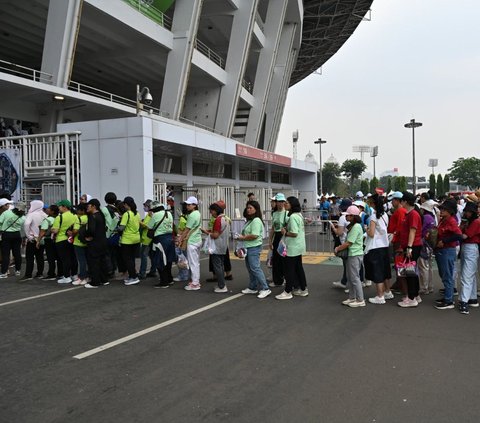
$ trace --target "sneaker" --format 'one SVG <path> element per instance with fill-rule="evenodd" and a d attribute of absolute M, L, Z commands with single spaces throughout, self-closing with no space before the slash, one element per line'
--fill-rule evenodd
<path fill-rule="evenodd" d="M 445 302 L 445 299 L 444 298 L 441 298 L 436 300 L 435 301 L 436 304 L 441 304 Z"/>
<path fill-rule="evenodd" d="M 267 290 L 260 290 L 257 296 L 257 298 L 261 299 L 265 298 L 272 293 L 270 289 L 265 289 Z"/>
<path fill-rule="evenodd" d="M 183 280 L 177 277 L 174 277 L 173 280 L 173 282 L 186 282 L 186 280 Z"/>
<path fill-rule="evenodd" d="M 309 295 L 308 289 L 306 288 L 305 290 L 297 289 L 293 291 L 293 295 L 296 296 L 305 297 Z"/>
<path fill-rule="evenodd" d="M 222 288 L 216 287 L 214 290 L 215 293 L 227 293 L 229 292 L 227 287 L 225 286 Z"/>
<path fill-rule="evenodd" d="M 21 275 L 21 271 L 15 271 L 15 276 L 20 276 Z"/>
<path fill-rule="evenodd" d="M 392 291 L 388 291 L 390 292 L 385 292 L 384 294 L 384 298 L 385 300 L 389 300 L 394 299 L 394 295 Z"/>
<path fill-rule="evenodd" d="M 126 286 L 138 284 L 140 282 L 138 278 L 139 277 L 134 277 L 136 278 L 130 278 L 124 281 L 124 285 L 126 285 Z"/>
<path fill-rule="evenodd" d="M 464 314 L 468 315 L 469 313 L 469 308 L 468 303 L 459 301 L 458 306 L 459 304 L 459 310 L 461 314 Z"/>
<path fill-rule="evenodd" d="M 351 298 L 347 299 L 343 301 L 342 302 L 343 305 L 348 305 L 353 302 L 356 302 L 356 299 L 349 299 Z"/>
<path fill-rule="evenodd" d="M 56 280 L 56 276 L 46 276 L 41 279 L 47 281 Z"/>
<path fill-rule="evenodd" d="M 183 288 L 188 291 L 193 291 L 200 290 L 201 287 L 199 283 L 195 283 L 197 284 L 191 282 Z"/>
<path fill-rule="evenodd" d="M 258 291 L 256 290 L 252 290 L 249 288 L 247 288 L 240 291 L 244 294 L 258 294 Z"/>
<path fill-rule="evenodd" d="M 269 285 L 271 287 L 281 287 L 284 285 L 282 284 L 275 284 L 274 282 L 270 282 Z"/>
<path fill-rule="evenodd" d="M 370 280 L 365 280 L 365 286 L 368 287 L 372 286 L 372 283 L 374 283 Z"/>
<path fill-rule="evenodd" d="M 56 282 L 59 284 L 68 284 L 72 283 L 72 279 L 69 277 L 66 278 L 64 277 L 60 279 Z"/>
<path fill-rule="evenodd" d="M 78 279 L 73 281 L 72 284 L 72 285 L 76 286 L 85 285 L 89 282 L 85 279 L 82 279 L 78 278 Z"/>
<path fill-rule="evenodd" d="M 19 282 L 30 281 L 28 280 L 33 280 L 33 277 L 29 277 L 26 276 L 22 277 L 19 281 Z"/>
<path fill-rule="evenodd" d="M 349 289 L 345 289 L 344 291 L 347 295 L 349 293 Z"/>
<path fill-rule="evenodd" d="M 78 275 L 74 275 L 71 277 L 73 282 L 74 281 L 75 281 L 79 279 Z"/>
<path fill-rule="evenodd" d="M 348 306 L 353 308 L 360 307 L 365 307 L 366 305 L 365 301 L 364 300 L 360 301 L 354 300 L 354 301 L 349 303 Z"/>
<path fill-rule="evenodd" d="M 155 283 L 154 288 L 161 288 L 165 289 L 170 287 L 170 285 L 168 284 L 164 285 L 166 284 L 159 283 L 157 284 L 156 285 Z"/>
<path fill-rule="evenodd" d="M 108 286 L 110 283 L 108 280 L 107 282 L 105 282 L 101 285 L 105 286 Z M 91 283 L 89 282 L 91 281 L 87 282 L 87 283 Z"/>
<path fill-rule="evenodd" d="M 468 303 L 469 307 L 478 308 L 479 306 L 478 300 L 475 299 L 475 300 L 472 299 L 468 301 Z"/>
<path fill-rule="evenodd" d="M 453 309 L 455 307 L 453 302 L 447 302 L 443 301 L 442 303 L 439 303 L 435 305 L 435 308 L 440 310 Z"/>
<path fill-rule="evenodd" d="M 368 299 L 369 302 L 373 304 L 385 304 L 386 302 L 384 297 L 375 296 Z"/>
<path fill-rule="evenodd" d="M 346 285 L 342 284 L 342 282 L 341 281 L 337 281 L 332 283 L 332 287 L 341 289 L 345 289 L 346 287 Z"/>
<path fill-rule="evenodd" d="M 422 303 L 423 300 L 422 299 L 419 294 L 415 299 L 416 300 L 418 304 Z"/>
<path fill-rule="evenodd" d="M 0 279 L 4 279 L 8 278 L 8 273 L 0 273 Z"/>
<path fill-rule="evenodd" d="M 280 294 L 275 296 L 276 299 L 281 300 L 285 300 L 292 299 L 293 297 L 292 293 L 288 293 L 285 291 L 284 291 Z"/>
<path fill-rule="evenodd" d="M 84 286 L 85 288 L 90 289 L 98 288 L 98 285 L 93 285 L 89 283 L 86 283 Z"/>
<path fill-rule="evenodd" d="M 398 306 L 402 307 L 403 308 L 416 307 L 418 306 L 418 302 L 414 299 L 412 300 L 407 297 L 403 300 L 404 301 L 398 302 Z"/>

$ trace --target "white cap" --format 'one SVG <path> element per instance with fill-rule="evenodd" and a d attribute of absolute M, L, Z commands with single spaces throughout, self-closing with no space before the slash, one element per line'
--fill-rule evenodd
<path fill-rule="evenodd" d="M 192 197 L 187 198 L 187 200 L 185 200 L 186 205 L 187 204 L 191 204 L 198 205 L 198 201 L 196 197 L 190 196 Z"/>
<path fill-rule="evenodd" d="M 364 195 L 362 191 L 358 191 L 356 194 L 356 197 L 362 197 L 363 199 Z"/>
<path fill-rule="evenodd" d="M 14 203 L 10 200 L 3 198 L 1 199 L 0 200 L 0 207 L 4 206 L 8 204 L 12 204 Z"/>

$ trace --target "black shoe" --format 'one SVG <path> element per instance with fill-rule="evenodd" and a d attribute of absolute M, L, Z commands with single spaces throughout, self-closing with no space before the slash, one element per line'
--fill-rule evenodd
<path fill-rule="evenodd" d="M 233 275 L 229 274 L 231 275 L 224 276 L 226 277 L 223 279 L 228 280 L 233 280 Z"/>
<path fill-rule="evenodd" d="M 436 309 L 443 310 L 450 309 L 454 309 L 454 307 L 455 307 L 453 302 L 445 302 L 445 301 L 436 305 L 435 306 Z"/>
<path fill-rule="evenodd" d="M 459 310 L 461 314 L 469 314 L 469 310 L 468 303 L 464 302 L 459 302 Z"/>
<path fill-rule="evenodd" d="M 440 299 L 435 300 L 435 303 L 440 304 L 445 302 L 445 299 L 444 298 L 440 298 Z"/>
<path fill-rule="evenodd" d="M 19 278 L 19 282 L 23 282 L 33 280 L 33 277 L 32 276 L 28 277 L 29 276 L 26 276 L 22 277 L 20 280 Z"/>
<path fill-rule="evenodd" d="M 438 291 L 442 294 L 446 293 L 445 292 L 445 289 L 443 288 L 442 288 Z M 457 296 L 458 294 L 458 292 L 456 288 L 454 288 L 454 294 L 452 295 Z"/>
<path fill-rule="evenodd" d="M 472 300 L 472 299 L 468 301 L 468 305 L 471 307 L 475 308 L 479 307 L 479 305 L 478 300 Z"/>
<path fill-rule="evenodd" d="M 170 285 L 168 284 L 159 283 L 155 285 L 154 284 L 154 288 L 169 288 Z"/>

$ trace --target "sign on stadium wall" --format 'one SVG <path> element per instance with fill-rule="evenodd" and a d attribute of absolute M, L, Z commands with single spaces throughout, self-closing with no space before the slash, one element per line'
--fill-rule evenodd
<path fill-rule="evenodd" d="M 236 155 L 262 161 L 276 164 L 291 167 L 291 158 L 252 147 L 244 145 L 238 144 L 236 146 Z"/>

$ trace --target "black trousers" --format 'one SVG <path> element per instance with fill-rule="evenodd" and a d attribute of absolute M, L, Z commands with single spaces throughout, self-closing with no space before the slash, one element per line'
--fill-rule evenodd
<path fill-rule="evenodd" d="M 55 243 L 52 239 L 48 238 L 44 238 L 44 245 L 47 258 L 48 266 L 48 271 L 47 273 L 48 277 L 55 277 L 56 275 L 61 276 L 62 271 L 63 271 L 61 263 L 56 252 Z"/>
<path fill-rule="evenodd" d="M 286 284 L 285 291 L 289 293 L 294 289 L 298 289 L 305 290 L 307 286 L 306 278 L 302 263 L 302 255 L 292 257 L 284 257 L 285 270 Z"/>
<path fill-rule="evenodd" d="M 408 298 L 412 300 L 416 298 L 418 296 L 419 290 L 419 279 L 418 275 L 414 277 L 408 277 L 406 278 L 408 294 Z M 418 258 L 420 257 L 421 246 L 414 246 L 412 249 L 412 257 L 411 259 L 418 262 Z"/>
<path fill-rule="evenodd" d="M 74 251 L 73 245 L 66 240 L 55 243 L 56 250 L 62 264 L 63 276 L 67 278 L 76 274 L 77 274 L 78 266 L 76 258 Z"/>
<path fill-rule="evenodd" d="M 35 260 L 37 265 L 37 270 L 36 277 L 42 277 L 44 270 L 44 246 L 40 245 L 38 249 L 35 240 L 31 241 L 28 241 L 26 245 L 26 264 L 25 277 L 32 277 L 34 265 Z"/>
<path fill-rule="evenodd" d="M 130 278 L 136 278 L 137 274 L 135 266 L 135 260 L 140 244 L 121 244 L 121 253 L 123 261 Z M 119 264 L 119 272 L 121 270 Z"/>
<path fill-rule="evenodd" d="M 273 245 L 272 258 L 272 279 L 275 285 L 279 286 L 283 284 L 285 276 L 285 265 L 284 259 L 277 251 L 278 246 L 282 237 L 282 232 L 275 232 L 272 244 Z"/>
<path fill-rule="evenodd" d="M 12 252 L 15 261 L 15 265 L 16 271 L 20 271 L 22 262 L 21 251 L 21 247 L 22 241 L 21 236 L 19 231 L 17 232 L 3 232 L 1 246 L 2 256 L 1 273 L 3 274 L 8 273 L 8 270 L 10 262 L 10 252 Z"/>
<path fill-rule="evenodd" d="M 108 269 L 109 271 L 108 263 L 108 250 L 103 253 L 97 253 L 93 254 L 87 247 L 87 261 L 89 273 L 91 280 L 90 284 L 94 286 L 99 286 L 105 284 L 108 280 Z"/>

